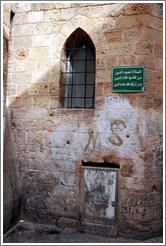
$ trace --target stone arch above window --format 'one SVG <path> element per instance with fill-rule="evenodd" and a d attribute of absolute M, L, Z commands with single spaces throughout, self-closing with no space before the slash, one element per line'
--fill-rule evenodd
<path fill-rule="evenodd" d="M 69 37 L 66 41 L 64 46 L 63 51 L 61 62 L 61 75 L 60 86 L 61 90 L 60 94 L 62 107 L 69 108 L 94 108 L 95 88 L 95 47 L 92 40 L 86 32 L 80 28 L 77 28 Z"/>

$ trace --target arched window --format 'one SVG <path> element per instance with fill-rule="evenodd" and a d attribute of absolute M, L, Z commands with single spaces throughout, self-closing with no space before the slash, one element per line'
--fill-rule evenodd
<path fill-rule="evenodd" d="M 63 97 L 64 99 L 64 106 L 68 108 L 94 108 L 95 84 L 95 48 L 91 39 L 83 30 L 79 28 L 70 36 L 66 43 L 65 47 L 65 51 L 64 53 L 66 58 L 65 63 L 66 67 L 64 72 L 62 72 L 66 75 L 62 77 L 65 78 Z"/>

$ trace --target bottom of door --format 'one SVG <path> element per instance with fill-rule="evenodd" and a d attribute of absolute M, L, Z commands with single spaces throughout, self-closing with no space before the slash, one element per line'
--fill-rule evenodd
<path fill-rule="evenodd" d="M 81 232 L 87 233 L 100 236 L 105 237 L 110 237 L 114 238 L 117 237 L 118 233 L 117 225 L 116 224 L 112 225 L 95 224 L 91 223 L 83 222 L 78 226 L 78 231 Z"/>

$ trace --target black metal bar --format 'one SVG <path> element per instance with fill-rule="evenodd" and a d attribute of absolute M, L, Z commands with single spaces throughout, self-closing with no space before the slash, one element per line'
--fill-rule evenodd
<path fill-rule="evenodd" d="M 95 77 L 96 69 L 95 56 L 94 58 L 94 71 L 95 69 L 93 80 L 94 87 L 93 88 L 93 100 L 92 101 L 93 107 L 94 109 L 95 97 Z"/>
<path fill-rule="evenodd" d="M 72 51 L 73 48 L 69 49 L 64 49 L 64 51 Z M 82 50 L 82 46 L 81 48 L 76 48 L 75 46 L 75 50 Z M 89 50 L 95 50 L 95 48 L 86 48 Z"/>
<path fill-rule="evenodd" d="M 75 36 L 73 36 L 73 44 L 72 48 L 70 48 L 64 49 L 69 59 L 65 59 L 61 61 L 67 66 L 69 65 L 68 69 L 65 70 L 68 72 L 61 72 L 62 75 L 66 75 L 66 77 L 69 77 L 69 81 L 67 85 L 66 83 L 60 84 L 63 86 L 67 86 L 68 90 L 64 89 L 68 93 L 61 97 L 65 99 L 66 97 L 67 99 L 67 107 L 70 108 L 74 108 L 72 107 L 79 108 L 93 108 L 94 106 L 95 83 L 94 79 L 95 75 L 95 64 L 92 63 L 95 62 L 95 48 L 92 47 L 88 44 L 87 35 L 84 38 L 84 46 L 74 47 L 78 44 L 75 43 Z M 77 62 L 83 62 L 85 69 L 85 71 L 82 71 L 78 72 L 78 71 L 74 72 L 73 67 L 76 61 L 79 69 L 79 63 Z M 85 59 L 80 59 L 77 56 L 75 60 L 75 52 L 84 49 L 84 55 Z M 79 75 L 84 74 L 85 74 L 85 79 L 83 75 L 83 80 L 78 80 L 83 83 L 79 84 L 76 84 L 75 78 L 75 74 Z M 75 89 L 73 89 L 79 86 L 83 86 L 78 89 L 81 93 L 81 91 L 84 86 L 84 92 L 83 96 L 79 96 L 78 97 L 76 93 L 74 93 Z M 94 59 L 91 58 L 91 55 L 90 58 L 92 59 L 88 59 L 88 51 L 92 52 Z M 87 71 L 89 69 L 94 69 L 94 71 Z M 87 75 L 89 74 L 93 74 L 92 77 Z M 79 104 L 75 103 L 76 100 L 76 103 L 78 98 Z M 85 96 L 89 94 L 91 96 Z M 89 62 L 90 64 L 88 68 L 88 66 Z M 79 99 L 83 99 L 84 100 L 79 100 Z M 92 83 L 91 81 L 90 79 L 92 79 Z M 87 83 L 90 82 L 90 84 Z M 90 94 L 88 92 L 89 90 Z"/>
<path fill-rule="evenodd" d="M 86 73 L 84 72 L 72 72 L 73 74 L 84 73 Z M 70 72 L 62 72 L 62 74 L 70 74 Z M 89 72 L 85 72 L 87 73 L 95 73 L 95 71 L 89 71 Z"/>
<path fill-rule="evenodd" d="M 86 107 L 86 90 L 87 76 L 87 72 L 86 74 L 87 70 L 87 35 L 86 38 L 86 43 L 85 48 L 86 46 L 85 57 L 85 82 L 84 95 L 84 107 Z"/>
<path fill-rule="evenodd" d="M 86 84 L 74 84 L 73 82 L 73 86 L 77 85 L 75 86 L 82 86 Z M 87 86 L 94 86 L 94 84 L 87 84 Z M 71 86 L 67 84 L 62 84 L 60 85 L 67 86 Z"/>
<path fill-rule="evenodd" d="M 73 52 L 72 57 L 72 81 L 71 94 L 71 108 L 72 106 L 72 102 L 73 88 L 73 61 L 74 57 L 75 45 L 75 36 L 73 36 L 73 45 L 72 54 Z"/>
<path fill-rule="evenodd" d="M 76 59 L 73 61 L 85 61 L 85 59 Z M 92 59 L 87 59 L 87 61 L 95 61 Z M 69 61 L 67 60 L 61 60 L 64 61 Z"/>

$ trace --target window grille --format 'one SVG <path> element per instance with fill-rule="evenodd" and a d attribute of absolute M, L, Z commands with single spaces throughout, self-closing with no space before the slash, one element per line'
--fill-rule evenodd
<path fill-rule="evenodd" d="M 89 41 L 87 35 L 84 37 L 79 38 L 81 39 L 75 41 L 75 37 L 73 37 L 72 43 L 71 47 L 66 46 L 65 51 L 66 57 L 63 61 L 63 65 L 65 65 L 65 68 L 62 74 L 63 81 L 62 86 L 64 86 L 64 90 L 63 96 L 64 106 L 68 108 L 94 108 L 95 86 L 95 49 L 93 45 Z"/>

